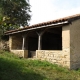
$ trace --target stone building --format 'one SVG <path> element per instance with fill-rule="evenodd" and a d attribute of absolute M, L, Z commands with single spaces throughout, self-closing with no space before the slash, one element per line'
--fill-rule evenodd
<path fill-rule="evenodd" d="M 9 47 L 10 51 L 16 54 L 20 57 L 29 58 L 36 58 L 42 60 L 46 60 L 52 63 L 53 63 L 67 67 L 70 69 L 75 69 L 80 68 L 80 14 L 75 15 L 66 17 L 51 21 L 41 23 L 29 26 L 30 27 L 26 27 L 19 29 L 8 31 L 4 34 L 9 35 Z"/>

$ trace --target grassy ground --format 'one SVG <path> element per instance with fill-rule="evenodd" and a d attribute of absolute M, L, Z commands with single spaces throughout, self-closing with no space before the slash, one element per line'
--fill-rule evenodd
<path fill-rule="evenodd" d="M 12 54 L 8 52 L 0 51 L 0 80 L 80 80 L 80 70 L 69 70 L 65 68 L 59 67 L 56 65 L 54 65 L 48 62 L 44 61 L 34 60 L 24 59 L 20 59 L 16 56 L 15 56 Z"/>

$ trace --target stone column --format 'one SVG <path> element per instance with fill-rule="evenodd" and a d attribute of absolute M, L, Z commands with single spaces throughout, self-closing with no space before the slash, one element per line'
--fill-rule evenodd
<path fill-rule="evenodd" d="M 40 34 L 38 34 L 38 50 L 41 50 L 42 44 L 42 35 Z"/>
<path fill-rule="evenodd" d="M 25 35 L 22 35 L 23 39 L 22 46 L 22 50 L 25 50 Z"/>
<path fill-rule="evenodd" d="M 28 51 L 28 33 L 26 33 L 22 35 L 23 39 L 22 46 L 22 50 L 23 50 L 27 49 Z M 25 44 L 26 44 L 26 45 L 25 46 Z"/>
<path fill-rule="evenodd" d="M 40 31 L 41 32 L 37 32 L 38 36 L 38 50 L 41 50 L 42 46 L 42 36 L 44 32 Z"/>
<path fill-rule="evenodd" d="M 28 36 L 28 32 L 26 32 L 22 35 L 23 39 L 22 46 L 22 50 L 23 50 L 27 49 L 28 51 Z M 26 44 L 27 42 L 27 45 L 24 44 Z"/>

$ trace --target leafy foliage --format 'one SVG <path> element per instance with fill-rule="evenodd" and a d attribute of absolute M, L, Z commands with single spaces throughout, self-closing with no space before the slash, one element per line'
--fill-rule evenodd
<path fill-rule="evenodd" d="M 22 25 L 23 26 L 28 25 L 28 21 L 30 20 L 30 13 L 29 15 L 30 11 L 30 5 L 28 0 L 1 0 L 0 3 L 1 12 L 3 15 L 4 20 L 8 26 L 10 24 L 19 26 Z"/>
<path fill-rule="evenodd" d="M 30 14 L 31 10 L 30 12 L 30 7 L 29 0 L 0 0 L 0 39 L 2 35 L 3 37 L 3 35 L 5 31 L 15 29 L 20 27 L 21 26 L 25 26 L 29 25 L 29 23 L 31 16 Z"/>

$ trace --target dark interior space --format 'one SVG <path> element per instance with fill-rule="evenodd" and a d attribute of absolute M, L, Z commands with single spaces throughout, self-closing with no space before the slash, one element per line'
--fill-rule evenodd
<path fill-rule="evenodd" d="M 30 58 L 36 55 L 35 52 L 36 54 L 36 50 L 38 50 L 38 36 L 36 32 L 37 31 L 33 31 L 29 33 L 28 38 L 28 58 Z"/>
<path fill-rule="evenodd" d="M 29 37 L 28 42 L 29 46 L 28 44 L 28 57 L 30 58 L 36 55 L 36 52 L 35 52 L 38 48 L 38 38 L 33 37 Z"/>
<path fill-rule="evenodd" d="M 29 46 L 28 44 L 28 50 L 32 51 L 36 51 L 38 48 L 38 38 L 33 37 L 29 37 L 28 42 Z"/>
<path fill-rule="evenodd" d="M 62 27 L 59 27 L 55 28 L 51 28 L 49 29 L 43 34 L 42 39 L 42 50 L 62 50 Z"/>
<path fill-rule="evenodd" d="M 62 50 L 62 27 L 58 27 L 54 28 L 48 28 L 42 36 L 42 50 Z M 32 56 L 33 54 L 34 56 L 34 51 L 35 53 L 37 49 L 38 51 L 38 36 L 36 32 L 37 31 L 33 31 L 32 33 L 31 31 L 28 37 L 28 49 L 29 53 L 28 51 L 28 57 L 31 58 Z"/>

